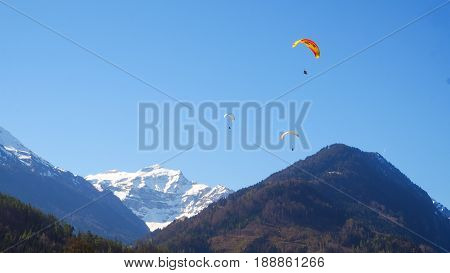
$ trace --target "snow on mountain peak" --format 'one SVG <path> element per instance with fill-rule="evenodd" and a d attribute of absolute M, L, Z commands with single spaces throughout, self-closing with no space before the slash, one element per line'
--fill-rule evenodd
<path fill-rule="evenodd" d="M 34 171 L 36 166 L 43 165 L 47 167 L 54 168 L 50 163 L 44 160 L 35 154 L 29 149 L 26 147 L 16 138 L 8 131 L 0 126 L 0 164 L 6 164 L 7 160 L 7 157 L 16 159 L 23 164 L 31 168 L 32 171 Z M 49 170 L 45 170 L 42 174 L 47 176 L 52 174 Z"/>
<path fill-rule="evenodd" d="M 26 147 L 16 138 L 5 129 L 1 127 L 0 128 L 0 145 L 4 145 L 2 146 L 7 147 L 11 150 L 15 150 L 25 152 L 32 152 Z"/>
<path fill-rule="evenodd" d="M 114 169 L 110 170 L 109 170 L 104 173 L 117 173 L 121 171 Z"/>
<path fill-rule="evenodd" d="M 152 165 L 151 165 L 147 167 L 141 169 L 140 171 L 143 172 L 148 172 L 158 169 L 159 169 L 162 167 L 158 164 L 154 164 Z"/>
<path fill-rule="evenodd" d="M 60 168 L 54 166 L 50 163 L 40 157 L 32 151 L 26 147 L 16 138 L 9 132 L 5 128 L 0 127 L 0 165 L 14 167 L 15 169 L 15 162 L 26 166 L 30 170 L 43 176 L 57 176 L 68 172 Z M 72 180 L 74 184 L 78 184 L 78 181 L 75 176 Z"/>
<path fill-rule="evenodd" d="M 125 205 L 133 211 L 138 216 L 146 222 L 148 226 L 152 231 L 159 228 L 163 228 L 176 219 L 194 216 L 210 204 L 229 195 L 232 191 L 221 185 L 213 187 L 204 184 L 196 183 L 187 179 L 180 170 L 176 170 L 164 168 L 159 165 L 152 165 L 141 169 L 136 172 L 110 171 L 93 175 L 86 176 L 85 179 L 92 183 L 99 191 L 110 190 L 123 201 Z"/>

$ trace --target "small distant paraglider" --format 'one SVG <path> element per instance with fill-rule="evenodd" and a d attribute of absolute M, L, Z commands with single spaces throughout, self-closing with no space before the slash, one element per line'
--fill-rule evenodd
<path fill-rule="evenodd" d="M 280 137 L 280 141 L 284 141 L 287 136 L 294 137 L 294 139 L 291 139 L 291 150 L 294 151 L 295 145 L 295 141 L 294 143 L 295 137 L 300 138 L 300 136 L 297 131 L 292 130 L 288 130 L 290 131 L 286 131 L 282 133 L 281 133 Z"/>
<path fill-rule="evenodd" d="M 303 44 L 311 50 L 315 57 L 315 58 L 319 58 L 320 56 L 320 50 L 317 44 L 313 41 L 309 39 L 304 39 L 306 38 L 295 41 L 292 45 L 292 48 L 294 48 L 298 46 L 299 44 Z M 303 72 L 305 74 L 303 75 L 308 75 L 308 72 L 305 68 Z"/>
<path fill-rule="evenodd" d="M 232 124 L 235 120 L 235 118 L 234 114 L 230 113 L 228 113 L 224 115 L 225 120 L 226 118 L 228 129 L 231 129 Z"/>

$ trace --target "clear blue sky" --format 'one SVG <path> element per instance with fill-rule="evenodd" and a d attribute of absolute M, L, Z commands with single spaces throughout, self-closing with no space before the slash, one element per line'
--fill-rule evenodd
<path fill-rule="evenodd" d="M 312 67 L 313 73 L 323 70 L 437 5 L 443 1 L 271 1 L 188 1 L 21 1 L 8 1 L 24 12 L 88 47 L 177 98 L 191 102 L 236 100 L 241 101 L 255 100 L 263 102 L 304 81 L 303 71 L 306 53 L 290 49 L 291 42 L 297 38 L 308 37 L 315 39 L 322 49 L 322 57 Z M 312 101 L 313 105 L 304 126 L 312 146 L 310 151 L 276 151 L 277 155 L 292 162 L 315 152 L 326 145 L 338 142 L 381 153 L 433 197 L 450 207 L 450 82 L 450 9 L 449 5 L 286 97 L 282 101 Z M 131 171 L 162 161 L 177 153 L 173 151 L 139 152 L 137 148 L 137 104 L 144 101 L 163 102 L 166 98 L 0 4 L 0 125 L 8 130 L 31 149 L 54 164 L 83 176 L 113 168 Z M 284 163 L 262 151 L 245 152 L 239 149 L 205 152 L 194 149 L 167 163 L 167 167 L 182 169 L 188 178 L 211 184 L 220 183 L 235 189 L 256 183 L 272 173 L 285 167 Z"/>

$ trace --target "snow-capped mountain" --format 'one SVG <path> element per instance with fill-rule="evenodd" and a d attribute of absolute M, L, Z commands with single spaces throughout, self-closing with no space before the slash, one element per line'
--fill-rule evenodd
<path fill-rule="evenodd" d="M 0 127 L 0 192 L 13 196 L 43 211 L 59 218 L 64 217 L 65 221 L 71 224 L 78 230 L 91 232 L 105 237 L 131 242 L 144 236 L 148 233 L 148 229 L 144 222 L 137 217 L 113 194 L 107 195 L 98 191 L 88 182 L 81 177 L 56 167 L 34 153 L 6 130 Z"/>
<path fill-rule="evenodd" d="M 180 170 L 174 170 L 163 168 L 158 165 L 153 165 L 134 172 L 126 172 L 113 170 L 85 177 L 85 179 L 89 181 L 100 191 L 107 190 L 111 190 L 130 209 L 147 224 L 151 231 L 165 227 L 176 219 L 194 216 L 204 209 L 210 204 L 220 199 L 225 197 L 233 191 L 221 185 L 213 187 L 193 182 L 185 178 Z"/>
<path fill-rule="evenodd" d="M 439 213 L 450 220 L 450 210 L 445 207 L 445 206 L 438 202 L 433 199 L 432 201 L 436 208 Z"/>

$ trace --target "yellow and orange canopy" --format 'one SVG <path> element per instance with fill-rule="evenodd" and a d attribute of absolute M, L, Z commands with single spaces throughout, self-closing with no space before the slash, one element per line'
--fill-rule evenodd
<path fill-rule="evenodd" d="M 317 44 L 313 41 L 309 39 L 304 39 L 306 38 L 295 41 L 292 45 L 292 46 L 294 49 L 297 45 L 302 44 L 303 44 L 310 49 L 313 53 L 316 59 L 320 57 L 320 50 Z"/>

